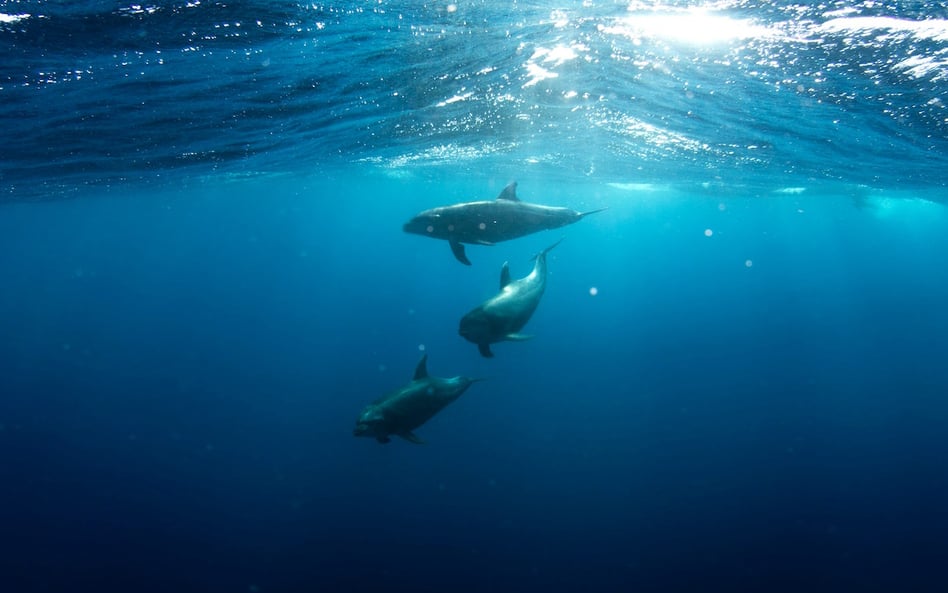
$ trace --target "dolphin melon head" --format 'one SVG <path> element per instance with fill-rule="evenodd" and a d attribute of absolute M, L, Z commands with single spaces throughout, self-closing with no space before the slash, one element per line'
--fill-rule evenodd
<path fill-rule="evenodd" d="M 370 405 L 365 408 L 357 420 L 355 428 L 353 432 L 354 436 L 382 437 L 386 436 L 384 415 L 380 412 L 376 406 Z"/>
<path fill-rule="evenodd" d="M 479 344 L 490 342 L 493 337 L 489 318 L 483 310 L 479 309 L 475 309 L 464 316 L 461 320 L 459 326 L 459 334 L 472 343 Z"/>
<path fill-rule="evenodd" d="M 446 231 L 444 222 L 438 208 L 422 211 L 402 226 L 405 233 L 441 238 L 446 237 Z"/>

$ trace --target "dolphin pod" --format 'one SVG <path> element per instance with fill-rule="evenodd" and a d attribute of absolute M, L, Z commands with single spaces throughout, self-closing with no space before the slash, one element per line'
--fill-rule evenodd
<path fill-rule="evenodd" d="M 584 212 L 523 202 L 516 197 L 516 181 L 508 185 L 494 201 L 469 202 L 425 210 L 414 217 L 403 227 L 406 232 L 447 240 L 455 257 L 464 264 L 469 265 L 463 243 L 487 245 L 570 224 L 605 208 Z M 379 398 L 365 407 L 357 419 L 353 435 L 375 438 L 379 443 L 389 443 L 393 434 L 417 445 L 424 442 L 413 432 L 462 395 L 477 379 L 459 376 L 449 378 L 433 377 L 427 373 L 427 353 L 419 362 L 410 383 Z M 560 239 L 536 255 L 533 270 L 524 277 L 512 281 L 508 262 L 501 267 L 500 291 L 464 315 L 460 321 L 459 335 L 477 345 L 480 355 L 490 358 L 494 356 L 490 345 L 504 341 L 523 341 L 531 337 L 520 332 L 534 313 L 546 289 L 547 253 L 560 243 Z"/>

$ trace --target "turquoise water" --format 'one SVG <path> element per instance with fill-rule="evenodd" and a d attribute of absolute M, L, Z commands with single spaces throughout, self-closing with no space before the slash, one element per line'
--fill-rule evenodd
<path fill-rule="evenodd" d="M 944 504 L 948 376 L 946 126 L 948 17 L 944 3 L 843 3 L 823 8 L 771 3 L 550 5 L 546 3 L 78 3 L 0 2 L 0 116 L 7 134 L 0 146 L 0 522 L 8 539 L 0 559 L 5 591 L 198 591 L 941 591 L 948 552 Z M 494 197 L 513 179 L 523 200 L 581 210 L 608 209 L 573 225 L 490 246 L 467 246 L 470 268 L 457 263 L 445 242 L 403 233 L 402 224 L 424 208 Z M 427 444 L 353 438 L 355 419 L 365 404 L 406 383 L 424 352 L 432 375 L 485 378 L 416 432 Z M 534 339 L 496 344 L 490 360 L 457 334 L 460 316 L 496 292 L 503 262 L 517 278 L 530 272 L 532 255 L 563 237 L 549 257 L 548 290 L 524 331 Z"/>

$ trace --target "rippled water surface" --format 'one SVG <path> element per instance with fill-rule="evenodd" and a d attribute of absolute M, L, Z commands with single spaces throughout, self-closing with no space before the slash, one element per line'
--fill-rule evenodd
<path fill-rule="evenodd" d="M 358 3 L 222 2 L 195 1 L 146 3 L 6 1 L 0 5 L 0 118 L 7 135 L 0 152 L 3 196 L 9 200 L 53 198 L 76 187 L 168 181 L 169 176 L 293 172 L 351 163 L 395 169 L 445 165 L 461 169 L 485 166 L 512 173 L 528 166 L 543 175 L 585 176 L 595 181 L 698 184 L 716 182 L 753 188 L 826 182 L 884 187 L 944 188 L 948 151 L 948 9 L 943 2 L 842 2 L 814 6 L 765 2 L 586 2 L 556 7 L 544 2 L 388 2 Z"/>

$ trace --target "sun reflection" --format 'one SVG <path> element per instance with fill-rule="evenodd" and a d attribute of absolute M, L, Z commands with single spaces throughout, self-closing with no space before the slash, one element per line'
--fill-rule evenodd
<path fill-rule="evenodd" d="M 608 34 L 621 35 L 636 41 L 643 39 L 663 39 L 676 42 L 699 45 L 715 44 L 744 39 L 772 37 L 773 31 L 748 19 L 738 19 L 716 14 L 706 8 L 698 7 L 683 9 L 663 8 L 656 10 L 634 12 L 628 16 L 619 18 L 613 26 L 600 26 L 600 30 Z"/>
<path fill-rule="evenodd" d="M 30 18 L 32 16 L 29 14 L 10 14 L 0 13 L 0 23 L 13 23 Z"/>

